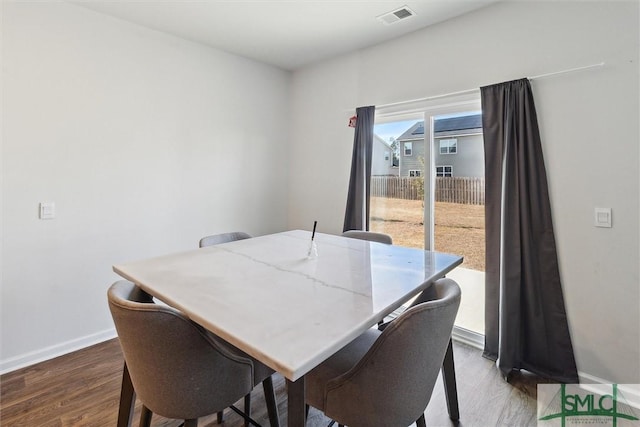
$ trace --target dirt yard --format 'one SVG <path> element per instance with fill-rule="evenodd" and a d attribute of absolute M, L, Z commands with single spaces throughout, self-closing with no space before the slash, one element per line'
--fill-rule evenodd
<path fill-rule="evenodd" d="M 484 272 L 485 266 L 485 254 L 484 205 L 468 205 L 452 203 L 435 202 L 435 250 L 464 256 L 463 267 Z M 371 197 L 371 218 L 370 229 L 374 231 L 383 232 L 392 236 L 395 244 L 419 248 L 424 248 L 423 205 L 421 201 Z"/>

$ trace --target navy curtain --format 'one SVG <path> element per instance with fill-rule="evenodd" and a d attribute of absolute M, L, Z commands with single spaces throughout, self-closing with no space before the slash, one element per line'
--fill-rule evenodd
<path fill-rule="evenodd" d="M 505 378 L 513 370 L 524 369 L 544 377 L 567 383 L 578 383 L 578 377 L 567 320 L 559 271 L 545 168 L 535 107 L 529 79 L 522 79 L 481 88 L 481 94 L 485 152 L 486 202 L 486 264 L 485 357 L 495 360 Z"/>
<path fill-rule="evenodd" d="M 369 106 L 356 108 L 356 116 L 357 116 L 354 139 L 351 170 L 345 216 L 343 231 L 352 230 L 369 230 L 370 192 L 370 185 L 372 158 L 375 106 Z"/>

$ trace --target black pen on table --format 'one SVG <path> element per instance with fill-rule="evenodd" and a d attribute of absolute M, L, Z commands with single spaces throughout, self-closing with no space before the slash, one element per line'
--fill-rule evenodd
<path fill-rule="evenodd" d="M 308 258 L 313 258 L 317 256 L 317 248 L 314 241 L 316 228 L 317 224 L 317 221 L 314 221 L 314 224 L 310 243 L 309 248 L 307 255 Z"/>

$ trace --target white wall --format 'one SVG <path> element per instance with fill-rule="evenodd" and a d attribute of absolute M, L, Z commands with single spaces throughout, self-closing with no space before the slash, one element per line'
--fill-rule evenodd
<path fill-rule="evenodd" d="M 382 104 L 452 92 L 606 61 L 604 68 L 533 81 L 547 167 L 565 297 L 579 370 L 584 380 L 595 379 L 625 383 L 640 383 L 640 360 L 639 209 L 639 70 L 638 65 L 639 15 L 638 2 L 512 2 L 499 4 L 409 35 L 394 41 L 295 71 L 292 92 L 292 139 L 289 211 L 289 228 L 303 228 L 316 218 L 322 232 L 341 233 L 350 163 L 353 132 L 346 124 L 355 106 Z M 612 207 L 614 228 L 593 228 L 594 207 Z"/>
<path fill-rule="evenodd" d="M 242 229 L 255 235 L 284 230 L 287 223 L 287 158 L 290 73 L 60 2 L 2 2 L 3 69 L 2 74 L 2 256 L 0 370 L 4 371 L 113 336 L 114 332 L 106 301 L 106 288 L 118 278 L 110 269 L 113 263 L 196 247 L 201 236 L 217 232 Z M 58 216 L 53 220 L 38 220 L 38 202 L 55 201 Z"/>

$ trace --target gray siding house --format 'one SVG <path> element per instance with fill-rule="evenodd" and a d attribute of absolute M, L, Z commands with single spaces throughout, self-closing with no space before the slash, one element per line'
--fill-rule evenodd
<path fill-rule="evenodd" d="M 396 139 L 400 147 L 399 160 L 399 176 L 406 177 L 410 177 L 422 176 L 424 173 L 424 123 L 421 121 L 416 123 Z"/>
<path fill-rule="evenodd" d="M 473 177 L 484 177 L 484 157 L 481 114 L 434 120 L 434 143 L 433 152 L 436 176 Z M 421 176 L 424 172 L 424 121 L 418 121 L 397 139 L 400 145 L 400 176 Z"/>

